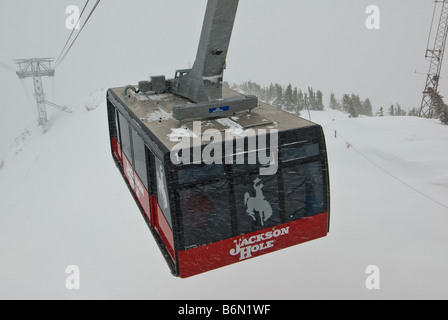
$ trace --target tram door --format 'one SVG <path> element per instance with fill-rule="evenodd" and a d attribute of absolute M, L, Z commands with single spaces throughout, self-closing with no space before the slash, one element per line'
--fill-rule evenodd
<path fill-rule="evenodd" d="M 122 158 L 121 141 L 120 136 L 119 121 L 119 117 L 118 112 L 108 101 L 108 110 L 109 122 L 110 122 L 109 126 L 111 142 L 111 146 L 113 155 L 120 165 L 122 167 L 123 165 Z"/>
<path fill-rule="evenodd" d="M 164 243 L 173 260 L 175 259 L 174 247 L 173 224 L 171 213 L 170 198 L 169 190 L 168 186 L 169 182 L 169 178 L 163 162 L 158 158 L 153 155 L 150 156 L 153 160 L 151 170 L 154 174 L 155 181 L 154 186 L 154 194 L 151 198 L 151 205 L 154 216 L 154 222 L 153 226 L 156 230 Z"/>
<path fill-rule="evenodd" d="M 144 212 L 149 221 L 151 221 L 151 217 L 149 191 L 149 177 L 146 164 L 147 158 L 147 148 L 143 140 L 129 124 L 125 118 L 119 113 L 118 115 L 121 146 L 122 154 L 122 167 L 126 179 L 128 183 Z"/>
<path fill-rule="evenodd" d="M 168 177 L 163 162 L 156 157 L 139 134 L 129 123 L 122 113 L 115 109 L 113 105 L 109 104 L 108 114 L 109 113 L 111 143 L 112 151 L 114 157 L 121 170 L 126 181 L 141 209 L 149 225 L 157 231 L 172 259 L 174 260 L 174 245 L 173 228 L 171 216 L 170 199 L 168 190 Z"/>

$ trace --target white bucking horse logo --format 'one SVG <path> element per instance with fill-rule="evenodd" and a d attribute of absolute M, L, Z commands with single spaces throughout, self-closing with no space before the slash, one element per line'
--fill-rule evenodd
<path fill-rule="evenodd" d="M 245 194 L 245 204 L 247 207 L 247 212 L 249 216 L 251 216 L 254 221 L 256 221 L 256 212 L 258 212 L 262 226 L 272 217 L 273 213 L 272 207 L 269 203 L 265 198 L 262 190 L 264 186 L 261 182 L 261 179 L 257 178 L 254 182 L 253 186 L 256 193 L 256 197 L 250 197 L 250 194 L 248 193 Z"/>

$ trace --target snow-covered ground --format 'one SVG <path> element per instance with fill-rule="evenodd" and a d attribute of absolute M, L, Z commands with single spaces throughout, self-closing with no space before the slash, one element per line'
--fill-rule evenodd
<path fill-rule="evenodd" d="M 351 119 L 338 111 L 312 112 L 312 120 L 323 125 L 326 133 L 330 164 L 332 205 L 331 232 L 328 237 L 184 280 L 172 277 L 162 256 L 113 161 L 109 148 L 104 90 L 93 95 L 72 114 L 61 114 L 44 136 L 37 127 L 30 127 L 6 158 L 0 171 L 0 299 L 26 298 L 61 299 L 269 299 L 448 299 L 448 256 L 446 247 L 448 243 L 448 128 L 437 121 L 406 117 L 365 118 Z M 66 268 L 69 264 L 80 267 L 81 290 L 69 291 L 66 287 Z M 378 266 L 380 271 L 380 290 L 368 290 L 365 284 L 367 277 L 366 268 L 371 265 Z"/>

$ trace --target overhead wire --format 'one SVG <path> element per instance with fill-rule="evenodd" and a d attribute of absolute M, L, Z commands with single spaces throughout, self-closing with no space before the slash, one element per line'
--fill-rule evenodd
<path fill-rule="evenodd" d="M 101 0 L 97 0 L 86 20 L 82 26 L 80 30 L 65 53 L 55 66 L 55 69 L 59 67 L 59 65 L 63 62 L 65 58 L 72 48 L 75 43 L 87 24 L 94 12 L 98 6 Z"/>
<path fill-rule="evenodd" d="M 364 154 L 352 146 L 353 150 L 373 165 L 391 177 L 407 187 L 417 193 L 431 201 L 441 206 L 446 209 L 448 209 L 448 206 L 437 200 L 425 193 L 419 190 L 403 180 L 399 178 L 382 167 L 376 163 Z"/>
<path fill-rule="evenodd" d="M 408 188 L 424 197 L 433 202 L 446 209 L 448 209 L 448 205 L 445 204 L 437 200 L 425 193 L 414 187 L 405 181 L 396 176 L 378 164 L 363 153 L 355 147 L 337 131 L 324 126 L 327 130 L 329 130 L 333 131 L 337 133 L 337 137 L 339 137 L 351 147 L 349 148 L 353 150 L 357 153 L 363 158 L 371 164 L 380 170 L 384 173 L 397 181 Z"/>
<path fill-rule="evenodd" d="M 437 4 L 439 2 L 435 1 L 434 10 L 433 14 L 432 19 L 431 25 L 429 33 L 427 46 L 427 50 L 429 50 L 430 46 L 430 42 L 432 37 L 432 33 L 434 25 L 435 18 L 436 14 Z M 428 52 L 426 52 L 426 56 L 427 56 Z"/>
<path fill-rule="evenodd" d="M 58 57 L 54 65 L 55 65 L 54 70 L 60 65 L 72 48 L 74 44 L 83 30 L 98 6 L 101 0 L 97 0 L 95 4 L 91 10 L 86 20 L 80 29 L 78 33 L 74 39 L 71 43 L 69 47 L 68 46 L 77 28 L 75 27 L 73 29 Z M 5 63 L 0 60 L 0 69 L 2 68 L 13 73 L 17 73 L 17 70 Z M 76 22 L 75 26 L 80 25 L 79 24 L 85 12 L 90 0 L 87 0 Z M 21 84 L 30 105 L 32 107 L 32 100 L 30 95 L 22 79 L 21 80 Z M 56 107 L 67 112 L 71 112 L 67 108 L 58 106 L 58 105 L 45 101 L 48 104 L 54 107 Z M 66 50 L 67 46 L 69 48 Z M 54 88 L 54 81 L 53 86 Z"/>
<path fill-rule="evenodd" d="M 100 3 L 101 0 L 97 0 L 90 12 L 86 20 L 80 29 L 74 40 L 72 42 L 66 52 L 65 51 L 71 40 L 75 32 L 76 27 L 74 27 L 67 40 L 64 46 L 54 64 L 55 65 L 54 69 L 61 64 L 64 59 L 72 48 L 74 44 L 90 19 L 96 9 Z M 75 26 L 79 25 L 80 21 L 83 16 L 90 1 L 91 0 L 87 0 L 76 22 Z M 5 63 L 0 61 L 0 67 L 10 71 L 16 73 L 16 70 Z"/>
<path fill-rule="evenodd" d="M 1 67 L 9 71 L 16 73 L 16 70 L 12 67 L 11 67 L 5 63 L 4 63 L 0 61 L 0 67 Z"/>
<path fill-rule="evenodd" d="M 87 6 L 90 1 L 91 0 L 87 0 L 79 16 L 77 22 L 76 20 L 75 26 L 69 36 L 66 42 L 57 59 L 56 60 L 55 65 L 57 65 L 64 52 L 64 51 L 69 43 L 76 29 L 76 26 L 78 26 L 84 13 Z"/>

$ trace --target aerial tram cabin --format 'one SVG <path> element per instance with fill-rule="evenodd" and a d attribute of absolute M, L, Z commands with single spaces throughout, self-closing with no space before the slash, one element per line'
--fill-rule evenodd
<path fill-rule="evenodd" d="M 137 87 L 131 86 L 108 89 L 107 105 L 112 155 L 174 276 L 185 278 L 326 236 L 329 231 L 329 178 L 325 139 L 322 128 L 318 125 L 258 101 L 256 97 L 243 95 L 222 86 L 222 75 L 238 0 L 209 0 L 198 55 L 193 69 L 177 71 L 174 79 L 166 80 L 164 76 L 153 77 L 150 82 L 142 81 Z"/>

